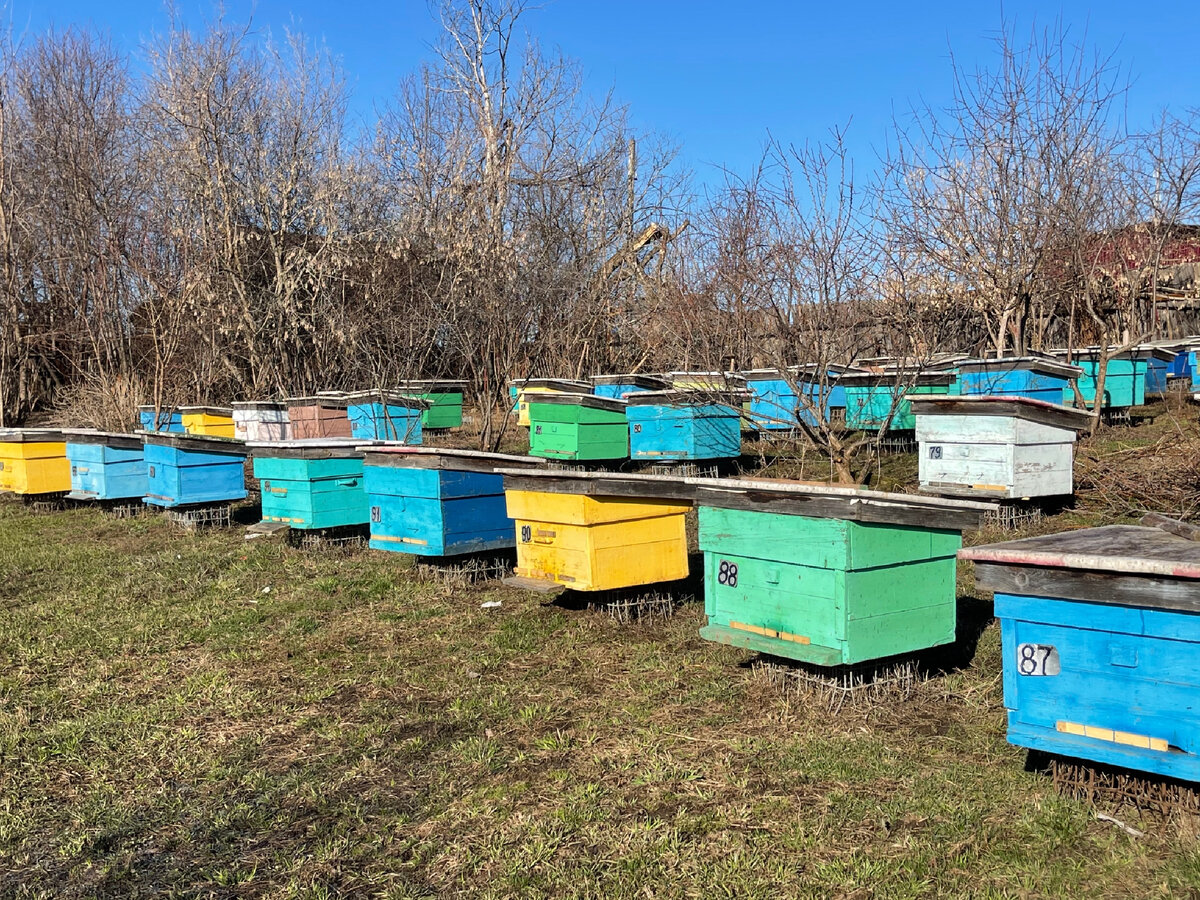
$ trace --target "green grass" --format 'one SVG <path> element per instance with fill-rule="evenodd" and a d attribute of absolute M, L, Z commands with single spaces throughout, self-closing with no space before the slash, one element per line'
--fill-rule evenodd
<path fill-rule="evenodd" d="M 188 537 L 157 517 L 119 521 L 85 509 L 38 516 L 7 502 L 0 505 L 0 895 L 24 897 L 701 897 L 1150 897 L 1183 895 L 1198 889 L 1200 853 L 1192 820 L 1131 818 L 1148 836 L 1132 839 L 1023 769 L 1023 754 L 1005 743 L 998 632 L 986 629 L 969 667 L 923 682 L 911 696 L 830 712 L 819 697 L 787 693 L 745 663 L 752 655 L 699 640 L 702 609 L 690 605 L 664 625 L 620 626 L 602 614 L 569 611 L 494 585 L 459 589 L 417 579 L 406 559 L 382 553 L 306 554 L 278 544 L 243 541 L 239 529 Z"/>

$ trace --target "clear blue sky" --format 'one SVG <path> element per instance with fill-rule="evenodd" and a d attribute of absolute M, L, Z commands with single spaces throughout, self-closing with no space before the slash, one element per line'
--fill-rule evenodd
<path fill-rule="evenodd" d="M 664 133 L 680 145 L 684 160 L 705 181 L 715 180 L 715 165 L 745 170 L 757 159 L 768 130 L 781 140 L 799 142 L 824 136 L 830 126 L 852 120 L 850 139 L 863 167 L 873 163 L 872 148 L 882 144 L 894 108 L 904 108 L 915 98 L 944 102 L 948 92 L 948 47 L 966 64 L 986 62 L 1002 12 L 1022 29 L 1060 16 L 1078 38 L 1085 34 L 1100 49 L 1114 52 L 1134 78 L 1129 100 L 1130 117 L 1136 124 L 1162 106 L 1200 106 L 1200 2 L 989 2 L 985 0 L 816 3 L 792 0 L 746 2 L 707 0 L 554 0 L 528 15 L 526 28 L 541 41 L 580 61 L 595 93 L 612 88 L 618 100 L 630 106 L 636 125 Z M 367 116 L 427 54 L 438 30 L 425 0 L 225 0 L 228 18 L 241 21 L 251 14 L 261 30 L 300 29 L 340 57 L 353 85 L 355 110 Z M 8 15 L 16 31 L 38 31 L 49 24 L 88 23 L 109 31 L 120 46 L 132 49 L 167 22 L 164 6 L 151 0 L 8 0 Z M 187 21 L 199 22 L 212 11 L 213 3 L 178 0 Z"/>

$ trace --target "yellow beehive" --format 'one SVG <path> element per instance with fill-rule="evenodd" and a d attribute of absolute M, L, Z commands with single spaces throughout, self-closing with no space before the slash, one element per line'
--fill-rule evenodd
<path fill-rule="evenodd" d="M 228 408 L 198 406 L 180 408 L 182 424 L 187 433 L 220 437 L 235 438 L 235 430 L 232 409 Z"/>
<path fill-rule="evenodd" d="M 532 393 L 591 393 L 591 383 L 570 380 L 539 378 L 535 379 L 515 379 L 509 382 L 510 389 L 516 402 L 516 409 L 518 416 L 518 424 L 525 427 L 530 427 L 529 408 L 525 395 Z"/>
<path fill-rule="evenodd" d="M 70 491 L 70 464 L 66 456 L 66 447 L 61 434 L 49 431 L 16 430 L 8 432 L 0 432 L 0 491 L 29 495 Z"/>
<path fill-rule="evenodd" d="M 634 499 L 509 489 L 506 493 L 508 515 L 515 520 L 517 536 L 517 564 L 515 572 L 517 576 L 562 584 L 577 590 L 600 591 L 678 580 L 689 575 L 684 517 L 691 505 L 674 501 Z"/>

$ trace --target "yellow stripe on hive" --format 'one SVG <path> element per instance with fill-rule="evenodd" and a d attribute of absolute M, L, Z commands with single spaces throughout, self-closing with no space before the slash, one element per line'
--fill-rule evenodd
<path fill-rule="evenodd" d="M 1007 490 L 1006 486 L 989 484 L 973 484 L 971 487 L 976 490 L 995 491 L 1003 492 L 1003 491 Z"/>
<path fill-rule="evenodd" d="M 1170 749 L 1167 740 L 1128 732 L 1076 723 L 1059 719 L 1056 723 L 1056 730 L 1061 733 L 1071 734 L 1143 749 L 1147 749 L 1159 752 L 1166 752 Z"/>
<path fill-rule="evenodd" d="M 794 642 L 803 645 L 809 645 L 811 642 L 809 637 L 766 628 L 735 621 L 730 621 L 729 627 L 771 638 Z"/>
<path fill-rule="evenodd" d="M 418 539 L 402 537 L 379 535 L 372 534 L 371 539 L 374 541 L 401 543 L 427 545 L 427 541 Z"/>

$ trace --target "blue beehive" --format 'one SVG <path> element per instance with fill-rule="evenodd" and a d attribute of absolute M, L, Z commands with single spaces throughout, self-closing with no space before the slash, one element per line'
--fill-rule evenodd
<path fill-rule="evenodd" d="M 664 378 L 652 375 L 622 374 L 615 375 L 599 375 L 591 377 L 592 391 L 595 395 L 612 399 L 623 399 L 626 394 L 643 391 L 663 390 L 669 387 L 669 382 Z"/>
<path fill-rule="evenodd" d="M 995 612 L 1001 623 L 1004 699 L 1008 715 L 1008 741 L 1018 746 L 1200 782 L 1200 708 L 1195 701 L 1200 687 L 1200 544 L 1151 527 L 1107 526 L 960 550 L 960 558 L 975 560 L 976 583 L 995 592 Z"/>
<path fill-rule="evenodd" d="M 370 548 L 426 556 L 443 557 L 514 547 L 516 542 L 514 521 L 507 515 L 502 476 L 496 473 L 496 468 L 544 466 L 545 461 L 526 457 L 458 450 L 383 446 L 365 448 L 364 475 L 369 510 Z"/>
<path fill-rule="evenodd" d="M 159 432 L 143 434 L 143 454 L 147 472 L 146 503 L 169 508 L 236 501 L 247 496 L 244 480 L 244 466 L 246 451 L 244 443 L 235 439 L 204 435 L 183 435 Z"/>
<path fill-rule="evenodd" d="M 698 392 L 668 390 L 664 391 L 641 391 L 626 397 L 626 415 L 629 425 L 630 456 L 635 460 L 706 460 L 734 458 L 741 454 L 741 406 L 744 394 L 729 392 L 720 395 Z"/>
<path fill-rule="evenodd" d="M 1125 351 L 1108 356 L 1105 367 L 1106 373 L 1103 398 L 1100 407 L 1108 409 L 1122 409 L 1145 404 L 1146 386 L 1147 358 L 1135 351 Z M 1077 380 L 1079 390 L 1086 404 L 1091 407 L 1095 401 L 1100 367 L 1100 348 L 1090 347 L 1072 351 L 1064 350 L 1051 351 L 1057 356 L 1071 361 L 1082 369 L 1083 373 Z M 1071 405 L 1075 403 L 1074 390 L 1065 389 L 1063 399 L 1064 404 Z"/>
<path fill-rule="evenodd" d="M 409 445 L 420 445 L 422 441 L 422 413 L 430 407 L 429 402 L 420 398 L 384 391 L 364 391 L 345 395 L 352 436 L 359 439 L 397 441 Z"/>
<path fill-rule="evenodd" d="M 1168 349 L 1150 345 L 1134 348 L 1136 354 L 1145 358 L 1147 363 L 1144 393 L 1146 397 L 1161 397 L 1166 395 L 1171 368 L 1174 363 L 1176 354 Z"/>
<path fill-rule="evenodd" d="M 182 413 L 177 409 L 161 409 L 156 412 L 154 406 L 139 406 L 139 421 L 141 430 L 150 432 L 161 431 L 184 433 L 185 429 L 182 420 Z"/>
<path fill-rule="evenodd" d="M 147 474 L 143 456 L 143 444 L 140 435 L 113 433 L 91 430 L 68 430 L 63 432 L 66 440 L 66 454 L 70 467 L 71 490 L 67 496 L 73 500 L 101 500 L 142 499 L 147 492 Z"/>
<path fill-rule="evenodd" d="M 957 375 L 950 393 L 962 396 L 1014 396 L 1062 405 L 1064 396 L 1072 393 L 1070 384 L 1083 374 L 1083 370 L 1076 366 L 1066 364 L 1058 360 L 1041 357 L 1003 357 L 1005 358 L 964 360 L 957 364 Z"/>

